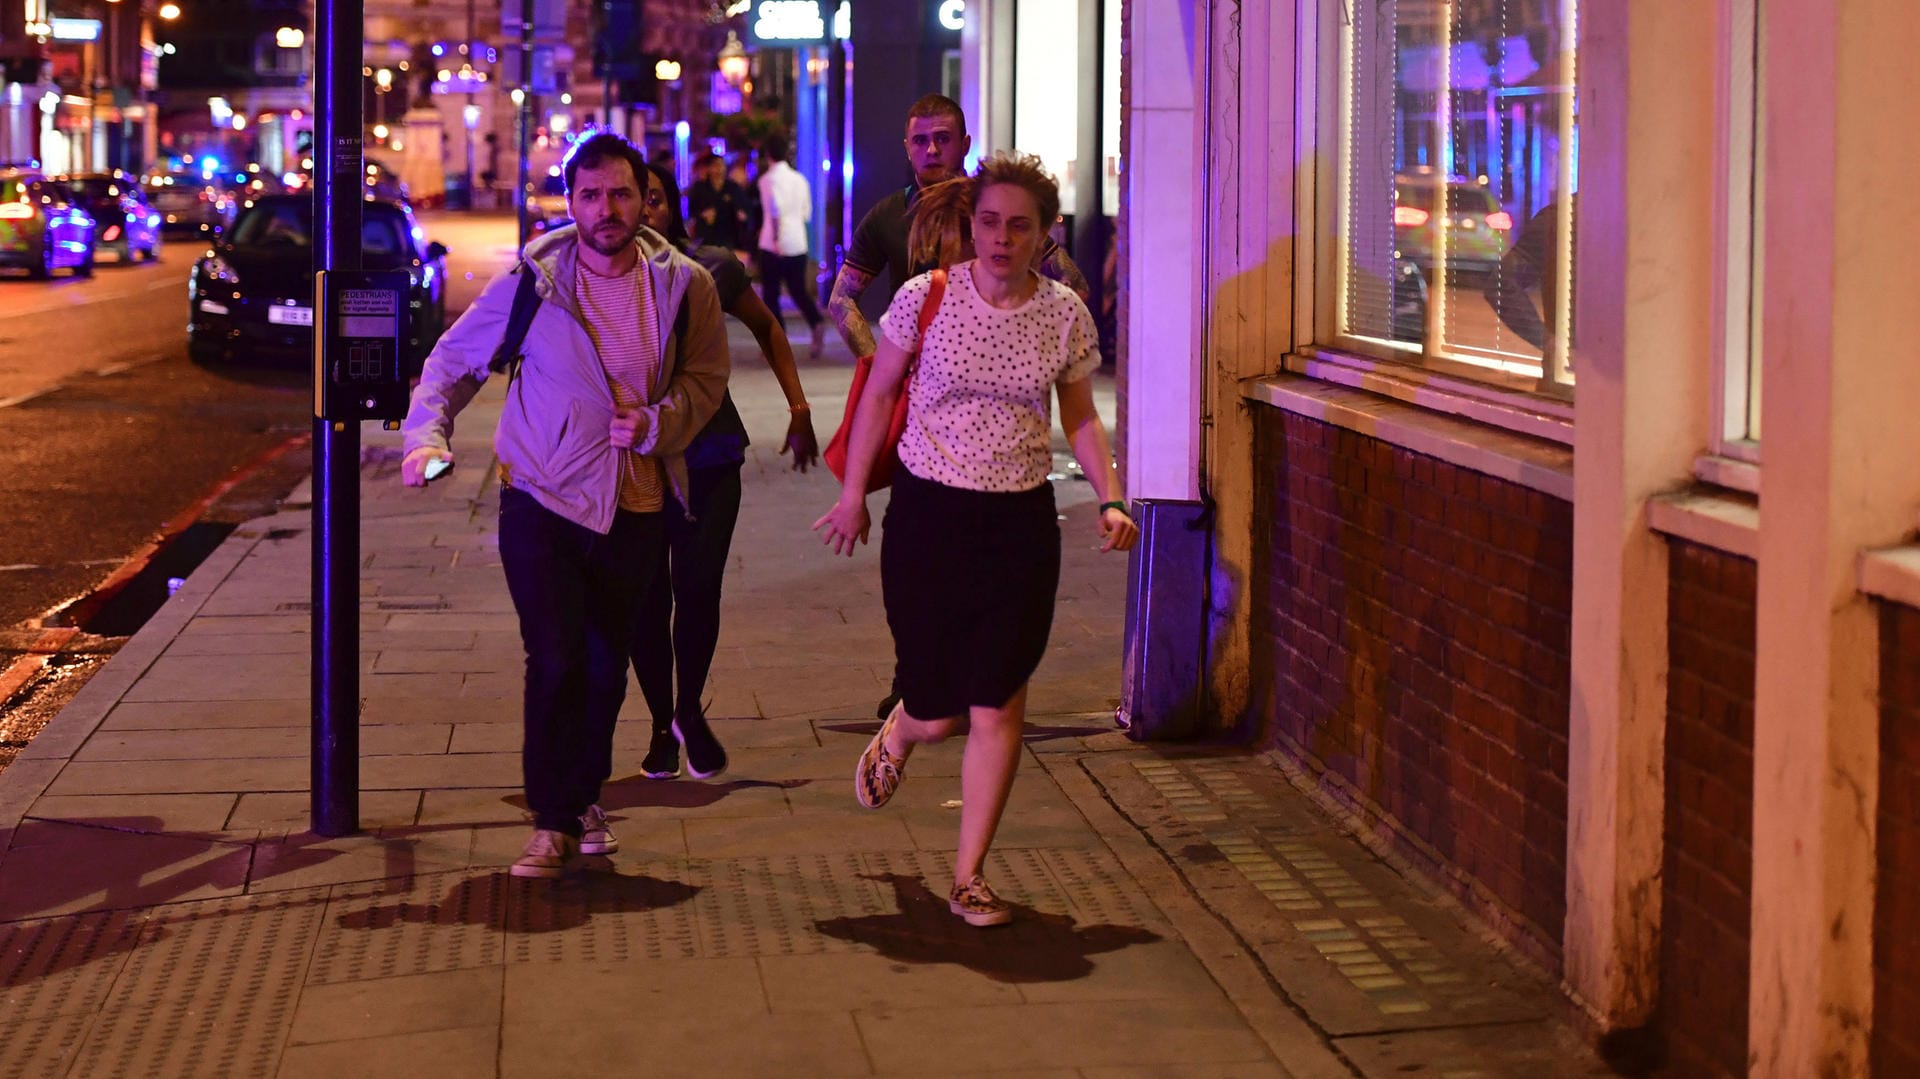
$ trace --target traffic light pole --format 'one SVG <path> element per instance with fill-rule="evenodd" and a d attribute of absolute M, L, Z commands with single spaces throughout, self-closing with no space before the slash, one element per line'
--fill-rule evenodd
<path fill-rule="evenodd" d="M 315 457 L 311 609 L 311 827 L 322 836 L 343 836 L 359 831 L 359 490 L 360 420 L 324 417 L 317 387 L 313 445 Z M 316 0 L 314 226 L 315 272 L 360 269 L 363 186 L 362 67 L 364 0 Z M 324 378 L 326 330 L 323 314 L 316 310 L 316 387 Z"/>

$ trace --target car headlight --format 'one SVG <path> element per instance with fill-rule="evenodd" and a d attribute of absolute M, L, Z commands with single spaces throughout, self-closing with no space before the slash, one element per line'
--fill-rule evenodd
<path fill-rule="evenodd" d="M 239 284 L 238 274 L 231 265 L 218 254 L 210 254 L 201 261 L 202 272 L 210 279 L 235 285 Z"/>

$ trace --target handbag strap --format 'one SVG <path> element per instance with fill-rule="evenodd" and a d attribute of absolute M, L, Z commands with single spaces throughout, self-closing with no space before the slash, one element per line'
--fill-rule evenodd
<path fill-rule="evenodd" d="M 919 364 L 919 354 L 925 343 L 925 336 L 928 330 L 937 317 L 947 283 L 947 269 L 939 268 L 930 272 L 930 287 L 919 314 L 917 339 L 920 347 L 915 350 L 906 375 L 906 381 L 910 382 Z"/>

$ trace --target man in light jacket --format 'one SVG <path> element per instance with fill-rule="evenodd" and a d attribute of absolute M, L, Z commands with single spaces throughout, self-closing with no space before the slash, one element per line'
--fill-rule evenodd
<path fill-rule="evenodd" d="M 580 142 L 563 165 L 574 224 L 530 242 L 515 270 L 495 277 L 428 355 L 404 425 L 403 483 L 420 487 L 453 457 L 448 445 L 454 418 L 480 389 L 503 339 L 521 274 L 533 274 L 538 298 L 493 443 L 501 481 L 500 554 L 527 656 L 524 702 L 523 780 L 535 830 L 511 872 L 522 877 L 561 877 L 581 854 L 610 854 L 619 846 L 598 804 L 602 784 L 610 777 L 613 732 L 624 695 L 631 626 L 663 541 L 662 512 L 672 512 L 668 492 L 688 505 L 684 449 L 717 409 L 727 384 L 728 361 L 722 312 L 709 274 L 639 222 L 645 162 L 630 142 L 607 132 Z"/>
<path fill-rule="evenodd" d="M 825 323 L 806 280 L 807 228 L 811 218 L 811 197 L 808 182 L 785 160 L 788 150 L 786 140 L 778 135 L 768 138 L 762 149 L 765 166 L 757 182 L 764 216 L 758 239 L 758 268 L 765 303 L 778 319 L 780 315 L 779 293 L 783 283 L 811 330 L 811 358 L 819 358 L 824 347 Z"/>

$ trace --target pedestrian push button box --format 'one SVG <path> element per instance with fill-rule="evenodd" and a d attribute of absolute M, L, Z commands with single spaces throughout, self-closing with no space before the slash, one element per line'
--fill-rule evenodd
<path fill-rule="evenodd" d="M 319 331 L 316 335 L 316 413 L 321 419 L 346 422 L 372 419 L 396 423 L 405 418 L 409 394 L 404 360 L 410 281 L 406 271 L 330 270 L 316 274 Z"/>

